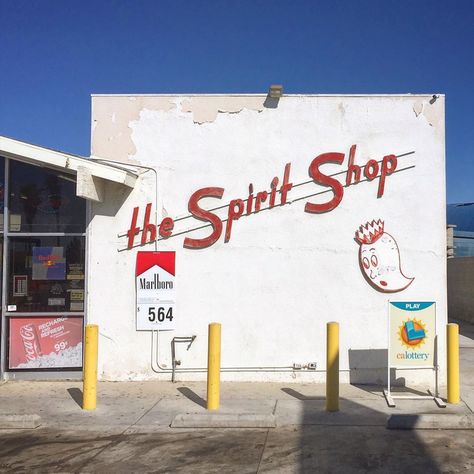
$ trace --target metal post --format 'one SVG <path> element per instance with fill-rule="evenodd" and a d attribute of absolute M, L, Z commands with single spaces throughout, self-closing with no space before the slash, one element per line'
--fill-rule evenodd
<path fill-rule="evenodd" d="M 327 322 L 327 356 L 326 379 L 326 411 L 339 411 L 339 324 L 336 322 Z"/>
<path fill-rule="evenodd" d="M 448 403 L 456 404 L 460 402 L 460 391 L 459 348 L 459 328 L 458 324 L 452 323 L 447 324 L 447 399 Z"/>
<path fill-rule="evenodd" d="M 220 384 L 221 334 L 221 323 L 209 323 L 208 344 L 208 365 L 207 388 L 207 410 L 218 410 L 220 403 Z"/>
<path fill-rule="evenodd" d="M 90 324 L 91 325 L 86 325 L 85 332 L 84 364 L 83 391 L 83 410 L 93 410 L 96 408 L 97 392 L 97 378 L 98 356 L 98 326 Z"/>
<path fill-rule="evenodd" d="M 9 178 L 10 160 L 6 158 L 4 160 L 4 192 L 3 215 L 3 233 L 2 270 L 1 298 L 2 300 L 0 328 L 0 379 L 2 380 L 6 379 L 6 372 L 8 368 L 6 364 L 6 350 L 8 338 L 7 333 L 8 328 L 6 315 L 8 300 L 7 289 L 8 291 L 8 266 L 7 266 L 9 250 L 9 200 L 10 196 L 9 185 Z"/>

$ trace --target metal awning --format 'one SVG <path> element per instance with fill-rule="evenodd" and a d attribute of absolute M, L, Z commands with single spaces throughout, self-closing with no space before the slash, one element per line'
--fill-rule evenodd
<path fill-rule="evenodd" d="M 104 181 L 111 181 L 128 187 L 133 188 L 139 176 L 132 171 L 122 167 L 95 161 L 82 157 L 58 151 L 24 142 L 1 136 L 0 137 L 0 156 L 30 163 L 34 165 L 50 168 L 73 174 L 77 176 L 76 194 L 83 198 L 101 202 L 103 199 L 103 191 Z M 96 160 L 101 158 L 94 157 Z"/>

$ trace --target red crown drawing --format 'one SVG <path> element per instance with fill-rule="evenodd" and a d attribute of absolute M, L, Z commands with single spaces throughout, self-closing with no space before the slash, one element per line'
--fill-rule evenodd
<path fill-rule="evenodd" d="M 375 242 L 384 232 L 384 221 L 380 220 L 369 222 L 368 221 L 365 225 L 361 225 L 355 233 L 355 239 L 361 244 L 370 244 Z"/>

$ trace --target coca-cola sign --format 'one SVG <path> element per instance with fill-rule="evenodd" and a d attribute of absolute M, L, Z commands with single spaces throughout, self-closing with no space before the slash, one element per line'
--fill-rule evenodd
<path fill-rule="evenodd" d="M 60 368 L 82 368 L 82 355 L 83 321 L 82 317 L 63 317 L 37 318 L 11 317 L 10 322 L 9 355 L 9 369 Z"/>
<path fill-rule="evenodd" d="M 30 323 L 20 327 L 20 333 L 25 351 L 25 356 L 28 361 L 32 361 L 41 356 L 42 354 L 37 335 L 36 330 L 34 325 Z"/>

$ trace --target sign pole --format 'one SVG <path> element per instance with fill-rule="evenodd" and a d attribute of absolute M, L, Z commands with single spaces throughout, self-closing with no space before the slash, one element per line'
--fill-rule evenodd
<path fill-rule="evenodd" d="M 389 407 L 395 407 L 395 404 L 391 395 L 391 374 L 390 359 L 390 355 L 391 351 L 390 346 L 391 337 L 390 336 L 390 308 L 388 305 L 387 313 L 388 311 L 387 322 L 388 322 L 387 327 L 388 346 L 387 359 L 387 390 L 383 390 L 383 392 L 386 402 Z"/>
<path fill-rule="evenodd" d="M 389 301 L 388 320 L 389 336 L 388 341 L 387 378 L 387 390 L 383 391 L 388 407 L 396 407 L 394 399 L 429 399 L 434 401 L 439 407 L 443 408 L 447 406 L 438 395 L 438 369 L 436 323 L 436 302 L 399 302 Z M 390 372 L 391 368 L 398 369 L 430 369 L 435 371 L 435 393 L 428 389 L 428 395 L 392 395 L 391 390 Z"/>

